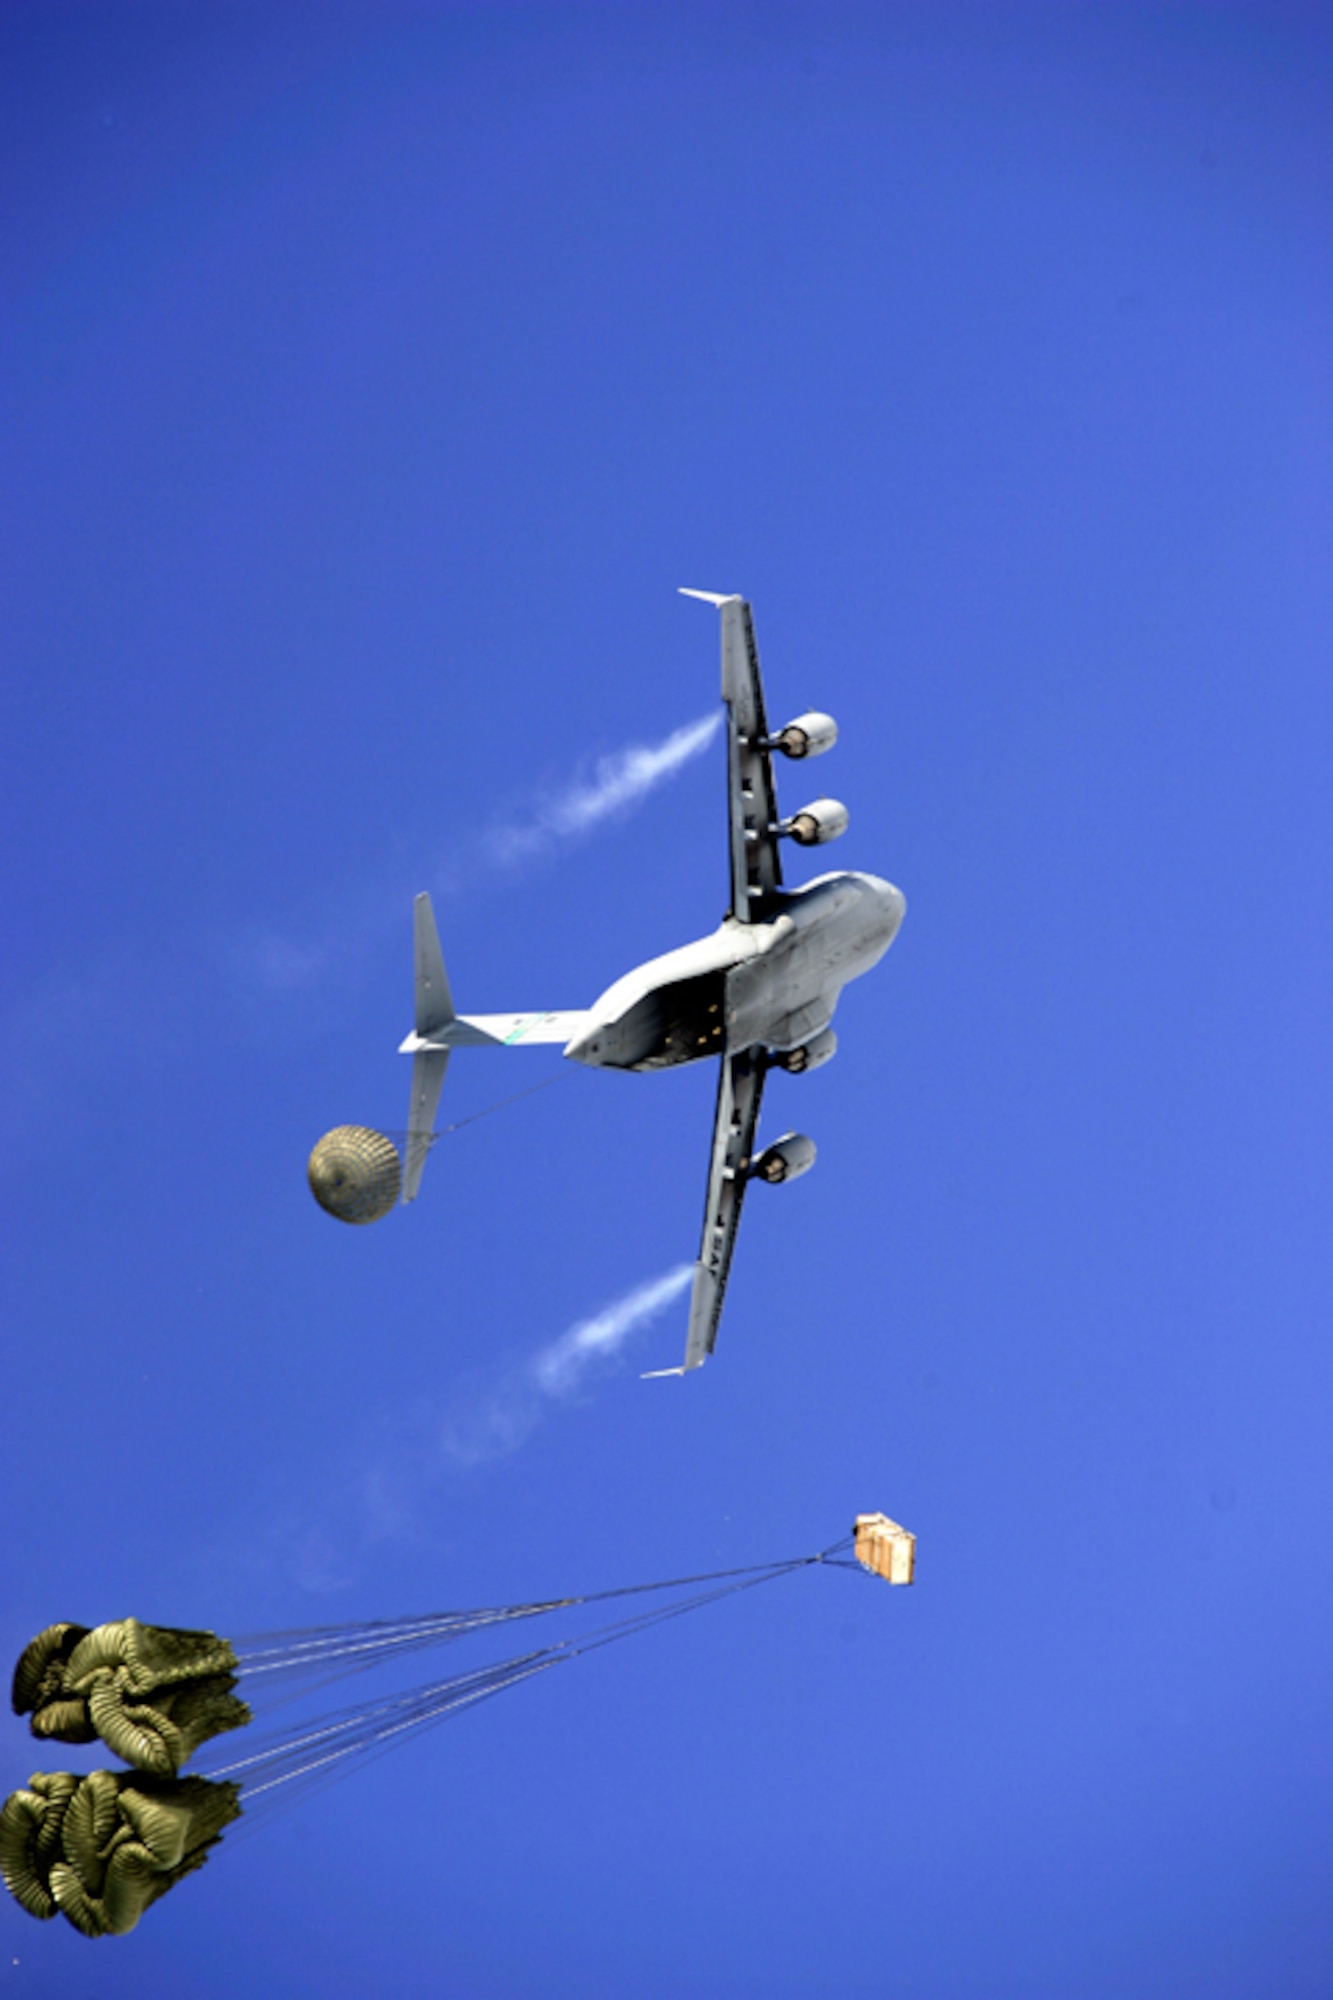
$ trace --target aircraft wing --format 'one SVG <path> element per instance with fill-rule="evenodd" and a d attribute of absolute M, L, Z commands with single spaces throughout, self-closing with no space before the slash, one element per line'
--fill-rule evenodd
<path fill-rule="evenodd" d="M 765 1069 L 762 1051 L 751 1048 L 722 1058 L 701 1248 L 693 1282 L 684 1371 L 703 1365 L 715 1344 L 757 1126 Z"/>
<path fill-rule="evenodd" d="M 765 746 L 768 734 L 761 674 L 750 604 L 740 597 L 688 590 L 681 592 L 714 604 L 721 614 L 722 697 L 728 711 L 728 792 L 731 871 L 731 914 L 742 923 L 766 916 L 764 903 L 782 883 L 779 843 L 773 830 L 779 819 L 770 751 Z"/>

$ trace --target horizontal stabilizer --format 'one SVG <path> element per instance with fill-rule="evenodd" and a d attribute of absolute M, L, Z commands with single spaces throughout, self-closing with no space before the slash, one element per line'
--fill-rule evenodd
<path fill-rule="evenodd" d="M 444 1049 L 473 1046 L 478 1047 L 529 1046 L 548 1044 L 565 1045 L 583 1031 L 590 1018 L 588 1010 L 557 1011 L 454 1016 L 433 1032 L 410 1034 L 400 1046 L 400 1052 L 414 1054 L 423 1049 Z"/>
<path fill-rule="evenodd" d="M 505 1046 L 549 1044 L 566 1044 L 582 1031 L 590 1018 L 588 1009 L 544 1012 L 477 1015 L 462 1017 L 463 1024 L 472 1029 L 483 1039 Z"/>
<path fill-rule="evenodd" d="M 719 608 L 728 603 L 741 601 L 738 594 L 718 594 L 685 587 L 679 587 L 678 593 L 709 603 Z"/>

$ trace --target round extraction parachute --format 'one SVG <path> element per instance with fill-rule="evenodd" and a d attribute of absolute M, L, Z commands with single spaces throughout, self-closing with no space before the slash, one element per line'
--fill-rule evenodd
<path fill-rule="evenodd" d="M 308 1179 L 315 1200 L 327 1213 L 349 1224 L 368 1224 L 384 1216 L 398 1203 L 401 1187 L 401 1161 L 396 1147 L 387 1135 L 364 1126 L 347 1125 L 335 1128 L 318 1141 L 308 1160 Z"/>

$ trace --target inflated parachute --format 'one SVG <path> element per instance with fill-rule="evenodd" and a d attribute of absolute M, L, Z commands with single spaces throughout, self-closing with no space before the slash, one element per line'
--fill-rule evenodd
<path fill-rule="evenodd" d="M 316 1786 L 405 1737 L 562 1664 L 713 1602 L 813 1566 L 863 1568 L 895 1584 L 912 1582 L 914 1538 L 884 1515 L 862 1515 L 850 1536 L 815 1555 L 559 1599 L 265 1634 L 232 1644 L 212 1633 L 149 1626 L 131 1618 L 91 1629 L 73 1624 L 50 1626 L 25 1649 L 14 1672 L 14 1710 L 30 1714 L 33 1734 L 81 1743 L 99 1737 L 135 1771 L 37 1774 L 0 1809 L 0 1872 L 14 1897 L 35 1917 L 64 1914 L 87 1936 L 130 1930 L 150 1903 L 202 1863 L 228 1823 L 298 1789 Z M 251 1705 L 232 1692 L 239 1679 L 253 1699 L 274 1686 L 286 1707 L 340 1678 L 510 1623 L 645 1596 L 653 1602 L 627 1607 L 611 1621 L 500 1660 L 333 1711 L 321 1711 L 244 1740 L 235 1753 L 218 1746 L 206 1751 L 206 1775 L 177 1776 L 181 1764 L 214 1737 L 252 1721 Z"/>
<path fill-rule="evenodd" d="M 229 1643 L 210 1632 L 157 1627 L 130 1618 L 91 1628 L 69 1623 L 48 1627 L 25 1648 L 13 1672 L 12 1703 L 15 1714 L 30 1714 L 32 1735 L 76 1744 L 101 1739 L 114 1754 L 140 1771 L 170 1777 L 211 1737 L 250 1722 L 250 1708 L 233 1693 L 239 1661 Z"/>
<path fill-rule="evenodd" d="M 41 1920 L 59 1913 L 87 1937 L 132 1931 L 146 1909 L 185 1875 L 201 1867 L 225 1826 L 240 1814 L 238 1786 L 197 1777 L 163 1779 L 99 1770 L 83 1776 L 69 1773 L 34 1773 L 27 1788 L 13 1793 L 0 1811 L 0 1875 L 22 1908 Z"/>
<path fill-rule="evenodd" d="M 403 1184 L 403 1146 L 424 1145 L 428 1150 L 441 1139 L 551 1087 L 567 1073 L 562 1071 L 424 1135 L 387 1132 L 363 1125 L 348 1124 L 335 1127 L 316 1142 L 307 1162 L 307 1179 L 315 1200 L 324 1211 L 342 1222 L 361 1226 L 383 1218 L 398 1204 Z"/>
<path fill-rule="evenodd" d="M 369 1127 L 347 1125 L 335 1128 L 318 1141 L 309 1158 L 307 1170 L 309 1184 L 316 1201 L 326 1212 L 347 1223 L 363 1225 L 382 1218 L 397 1204 L 401 1188 L 401 1163 L 398 1151 L 388 1136 Z"/>

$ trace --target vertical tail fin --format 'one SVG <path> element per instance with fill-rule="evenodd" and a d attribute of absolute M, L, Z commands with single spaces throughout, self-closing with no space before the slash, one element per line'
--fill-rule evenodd
<path fill-rule="evenodd" d="M 415 1032 L 420 1036 L 434 1035 L 456 1018 L 430 898 L 425 892 L 414 900 L 414 927 Z M 402 1199 L 405 1203 L 415 1200 L 432 1138 L 436 1113 L 449 1057 L 448 1048 L 417 1051 L 414 1055 L 404 1167 Z"/>
<path fill-rule="evenodd" d="M 421 893 L 414 900 L 415 1029 L 419 1036 L 432 1034 L 455 1019 L 455 1011 L 442 957 L 440 942 L 429 894 Z"/>

